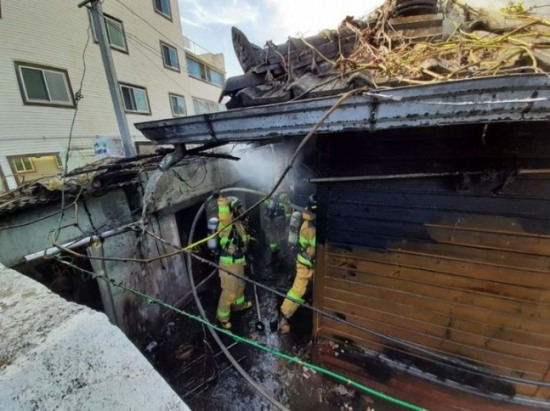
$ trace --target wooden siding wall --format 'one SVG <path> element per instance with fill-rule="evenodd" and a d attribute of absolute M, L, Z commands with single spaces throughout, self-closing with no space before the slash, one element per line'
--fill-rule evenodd
<path fill-rule="evenodd" d="M 319 185 L 320 208 L 318 237 L 320 241 L 314 296 L 314 305 L 343 315 L 346 319 L 377 331 L 447 353 L 499 374 L 528 379 L 550 382 L 550 175 L 515 176 L 510 172 L 468 178 L 448 177 Z M 318 169 L 323 176 L 382 174 L 528 168 L 550 168 L 550 141 L 543 125 L 506 124 L 480 127 L 394 132 L 383 135 L 336 135 L 319 139 Z M 396 345 L 345 325 L 316 316 L 316 336 L 351 340 L 363 348 L 388 353 L 402 351 Z M 550 390 L 527 384 L 515 384 L 516 393 L 550 400 Z"/>

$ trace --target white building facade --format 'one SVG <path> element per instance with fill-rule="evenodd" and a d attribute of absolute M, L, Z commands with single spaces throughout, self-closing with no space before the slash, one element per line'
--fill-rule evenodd
<path fill-rule="evenodd" d="M 100 141 L 119 145 L 119 132 L 98 45 L 91 27 L 89 11 L 85 8 L 77 8 L 77 1 L 65 0 L 31 1 L 25 0 L 0 0 L 0 192 L 14 188 L 25 182 L 57 173 L 62 169 L 73 121 L 69 169 L 95 160 L 94 144 Z M 138 151 L 142 151 L 147 141 L 132 124 L 139 122 L 217 111 L 222 107 L 217 103 L 225 75 L 223 54 L 213 55 L 183 36 L 177 0 L 111 0 L 102 2 L 107 32 L 131 134 Z"/>

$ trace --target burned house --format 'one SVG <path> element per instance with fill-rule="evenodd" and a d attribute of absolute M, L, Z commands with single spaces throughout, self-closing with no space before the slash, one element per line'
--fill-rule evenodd
<path fill-rule="evenodd" d="M 63 254 L 97 275 L 115 275 L 115 280 L 178 306 L 189 297 L 189 267 L 178 252 L 165 260 L 158 257 L 189 243 L 190 218 L 214 188 L 229 187 L 248 181 L 233 165 L 240 159 L 219 151 L 220 146 L 247 144 L 240 161 L 260 150 L 269 149 L 285 163 L 306 134 L 314 136 L 300 153 L 299 162 L 309 172 L 293 175 L 294 202 L 303 205 L 310 192 L 319 196 L 317 260 L 313 292 L 314 361 L 380 391 L 431 409 L 520 409 L 550 406 L 550 314 L 549 310 L 550 233 L 547 185 L 550 171 L 550 148 L 546 136 L 550 110 L 550 90 L 547 21 L 516 5 L 494 12 L 451 4 L 442 9 L 438 1 L 390 1 L 368 19 L 346 18 L 340 28 L 313 37 L 257 47 L 235 28 L 232 38 L 244 75 L 228 79 L 224 89 L 229 111 L 137 124 L 137 128 L 157 145 L 174 144 L 173 152 L 115 162 L 77 171 L 60 184 L 50 180 L 25 186 L 0 199 L 0 261 L 73 294 L 92 287 L 66 283 L 62 272 L 41 266 L 49 256 Z M 106 284 L 97 287 L 95 301 L 111 320 L 137 340 L 156 326 L 164 313 L 158 305 L 149 305 Z M 89 261 L 70 254 L 67 250 L 96 258 Z M 272 170 L 273 182 L 282 170 Z M 251 166 L 248 175 L 260 173 Z"/>
<path fill-rule="evenodd" d="M 307 39 L 292 39 L 281 45 L 254 46 L 238 29 L 233 31 L 236 53 L 246 74 L 227 80 L 224 93 L 230 97 L 228 112 L 138 124 L 138 128 L 155 143 L 219 145 L 228 144 L 286 142 L 294 147 L 312 129 L 317 133 L 302 160 L 314 175 L 298 185 L 295 197 L 305 199 L 305 192 L 317 191 L 319 198 L 317 261 L 312 304 L 324 313 L 315 312 L 313 328 L 316 360 L 381 390 L 432 409 L 514 409 L 528 406 L 548 408 L 550 401 L 550 318 L 548 300 L 550 217 L 547 188 L 550 165 L 550 146 L 546 140 L 550 110 L 546 22 L 518 6 L 492 13 L 461 6 L 441 13 L 435 2 L 391 2 L 376 12 L 374 20 L 356 21 L 347 18 L 339 30 Z M 449 33 L 449 16 L 457 16 L 458 22 Z"/>

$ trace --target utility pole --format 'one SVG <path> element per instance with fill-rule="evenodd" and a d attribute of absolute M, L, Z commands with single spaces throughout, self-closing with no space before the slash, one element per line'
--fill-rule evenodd
<path fill-rule="evenodd" d="M 131 137 L 121 94 L 109 44 L 106 32 L 104 18 L 100 0 L 84 0 L 77 7 L 82 7 L 90 3 L 92 22 L 93 26 L 99 45 L 106 76 L 118 125 L 125 156 L 132 157 L 137 155 Z"/>

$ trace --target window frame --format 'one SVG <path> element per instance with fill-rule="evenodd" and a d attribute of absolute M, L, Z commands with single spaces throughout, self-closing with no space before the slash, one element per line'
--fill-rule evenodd
<path fill-rule="evenodd" d="M 177 48 L 172 46 L 169 44 L 160 40 L 160 52 L 164 67 L 171 70 L 179 73 L 181 70 L 181 65 Z M 172 49 L 176 52 L 176 56 L 178 67 L 176 67 L 170 66 L 166 64 L 164 56 L 163 47 L 167 47 L 168 49 Z"/>
<path fill-rule="evenodd" d="M 21 61 L 14 61 L 16 73 L 16 75 L 22 99 L 24 105 L 29 105 L 46 107 L 67 108 L 72 109 L 76 107 L 76 105 L 68 71 L 61 68 L 33 63 L 29 63 Z M 70 103 L 64 103 L 56 101 L 52 102 L 52 100 L 46 101 L 30 99 L 28 97 L 22 71 L 20 70 L 23 68 L 27 68 L 37 70 L 41 70 L 47 92 L 49 93 L 48 86 L 44 76 L 44 71 L 56 72 L 63 75 L 65 84 L 70 99 Z"/>
<path fill-rule="evenodd" d="M 210 83 L 209 78 L 209 74 L 207 70 L 207 66 L 199 60 L 188 55 L 186 55 L 186 64 L 188 59 L 198 64 L 201 68 L 201 75 L 203 71 L 204 72 L 205 78 L 199 77 L 191 73 L 192 72 L 188 69 L 187 68 L 188 74 L 189 76 L 195 79 L 209 83 Z"/>
<path fill-rule="evenodd" d="M 2 185 L 3 189 L 3 191 L 0 186 L 0 193 L 4 193 L 10 191 L 10 189 L 8 185 L 7 180 L 5 177 L 5 175 L 2 169 L 2 167 L 0 164 L 0 184 Z M 15 179 L 16 181 L 18 180 L 16 179 Z"/>
<path fill-rule="evenodd" d="M 33 180 L 26 180 L 25 176 L 31 173 L 37 172 L 36 168 L 33 162 L 29 157 L 41 157 L 52 156 L 54 157 L 61 154 L 58 152 L 39 152 L 41 153 L 21 154 L 17 155 L 7 156 L 8 163 L 11 169 L 12 175 L 16 182 L 17 186 L 19 186 L 29 181 L 35 181 Z M 32 165 L 33 169 L 22 172 L 17 172 L 14 161 L 14 160 L 18 158 L 28 158 Z M 36 179 L 37 180 L 47 177 L 43 176 Z M 4 186 L 8 187 L 6 181 Z"/>
<path fill-rule="evenodd" d="M 199 77 L 191 73 L 191 72 L 187 66 L 187 72 L 190 77 L 197 80 L 205 82 L 216 87 L 223 88 L 223 83 L 220 85 L 212 81 L 211 71 L 215 71 L 222 76 L 223 82 L 225 82 L 225 74 L 217 69 L 212 67 L 208 64 L 205 63 L 199 59 L 191 55 L 186 53 L 186 66 L 187 64 L 187 60 L 190 60 L 198 64 L 201 68 L 201 73 L 204 72 L 205 78 Z"/>
<path fill-rule="evenodd" d="M 33 161 L 30 159 L 31 155 L 17 155 L 13 156 L 9 156 L 8 158 L 13 171 L 13 174 L 18 175 L 20 175 L 32 173 L 36 171 Z M 22 159 L 22 164 L 24 165 L 23 159 L 27 158 L 31 166 L 31 169 L 26 169 L 22 171 L 17 170 L 16 161 L 16 160 L 21 159 Z M 32 157 L 35 157 L 39 155 L 37 155 L 32 155 Z"/>
<path fill-rule="evenodd" d="M 108 14 L 103 13 L 105 29 L 110 48 L 117 51 L 125 54 L 129 54 L 128 43 L 127 37 L 123 21 Z M 125 48 L 121 48 L 117 45 L 112 45 L 107 25 L 107 21 L 108 19 L 120 24 L 121 26 L 125 44 Z M 98 38 L 96 33 L 91 14 L 91 11 L 89 11 L 90 27 L 91 27 L 94 43 L 98 44 Z"/>
<path fill-rule="evenodd" d="M 225 81 L 225 75 L 221 72 L 220 71 L 213 68 L 209 67 L 209 73 L 210 83 L 218 87 L 223 88 Z M 222 80 L 221 84 L 215 83 L 217 82 L 212 81 L 212 72 L 214 72 L 220 75 Z"/>
<path fill-rule="evenodd" d="M 125 29 L 123 21 L 121 20 L 106 14 L 103 14 L 104 19 L 104 23 L 107 36 L 109 43 L 110 48 L 121 52 L 127 54 L 129 54 L 128 47 L 128 43 Z M 125 47 L 123 48 L 120 47 L 111 43 L 111 39 L 109 34 L 109 30 L 107 26 L 107 20 L 110 20 L 118 24 L 120 24 L 122 31 Z"/>
<path fill-rule="evenodd" d="M 125 113 L 129 114 L 144 115 L 152 115 L 152 112 L 149 98 L 147 88 L 142 86 L 137 85 L 125 82 L 120 82 L 120 80 L 118 84 L 119 86 L 119 90 L 124 107 Z M 133 89 L 140 89 L 145 91 L 145 93 L 147 101 L 148 108 L 148 112 L 128 110 L 126 107 L 122 90 L 122 87 L 125 87 Z M 135 100 L 135 95 L 134 98 Z"/>
<path fill-rule="evenodd" d="M 188 115 L 187 104 L 185 97 L 185 96 L 175 93 L 168 92 L 169 98 L 169 100 L 172 113 L 172 117 L 179 118 L 184 117 Z M 174 108 L 172 104 L 172 97 L 181 98 L 183 99 L 184 103 L 184 114 L 180 115 L 179 115 L 174 112 Z"/>
<path fill-rule="evenodd" d="M 166 0 L 168 1 L 169 9 L 169 14 L 167 14 L 163 11 L 158 9 L 156 6 L 156 0 L 152 0 L 153 6 L 154 11 L 165 18 L 172 22 L 173 21 L 173 17 L 171 0 Z"/>

